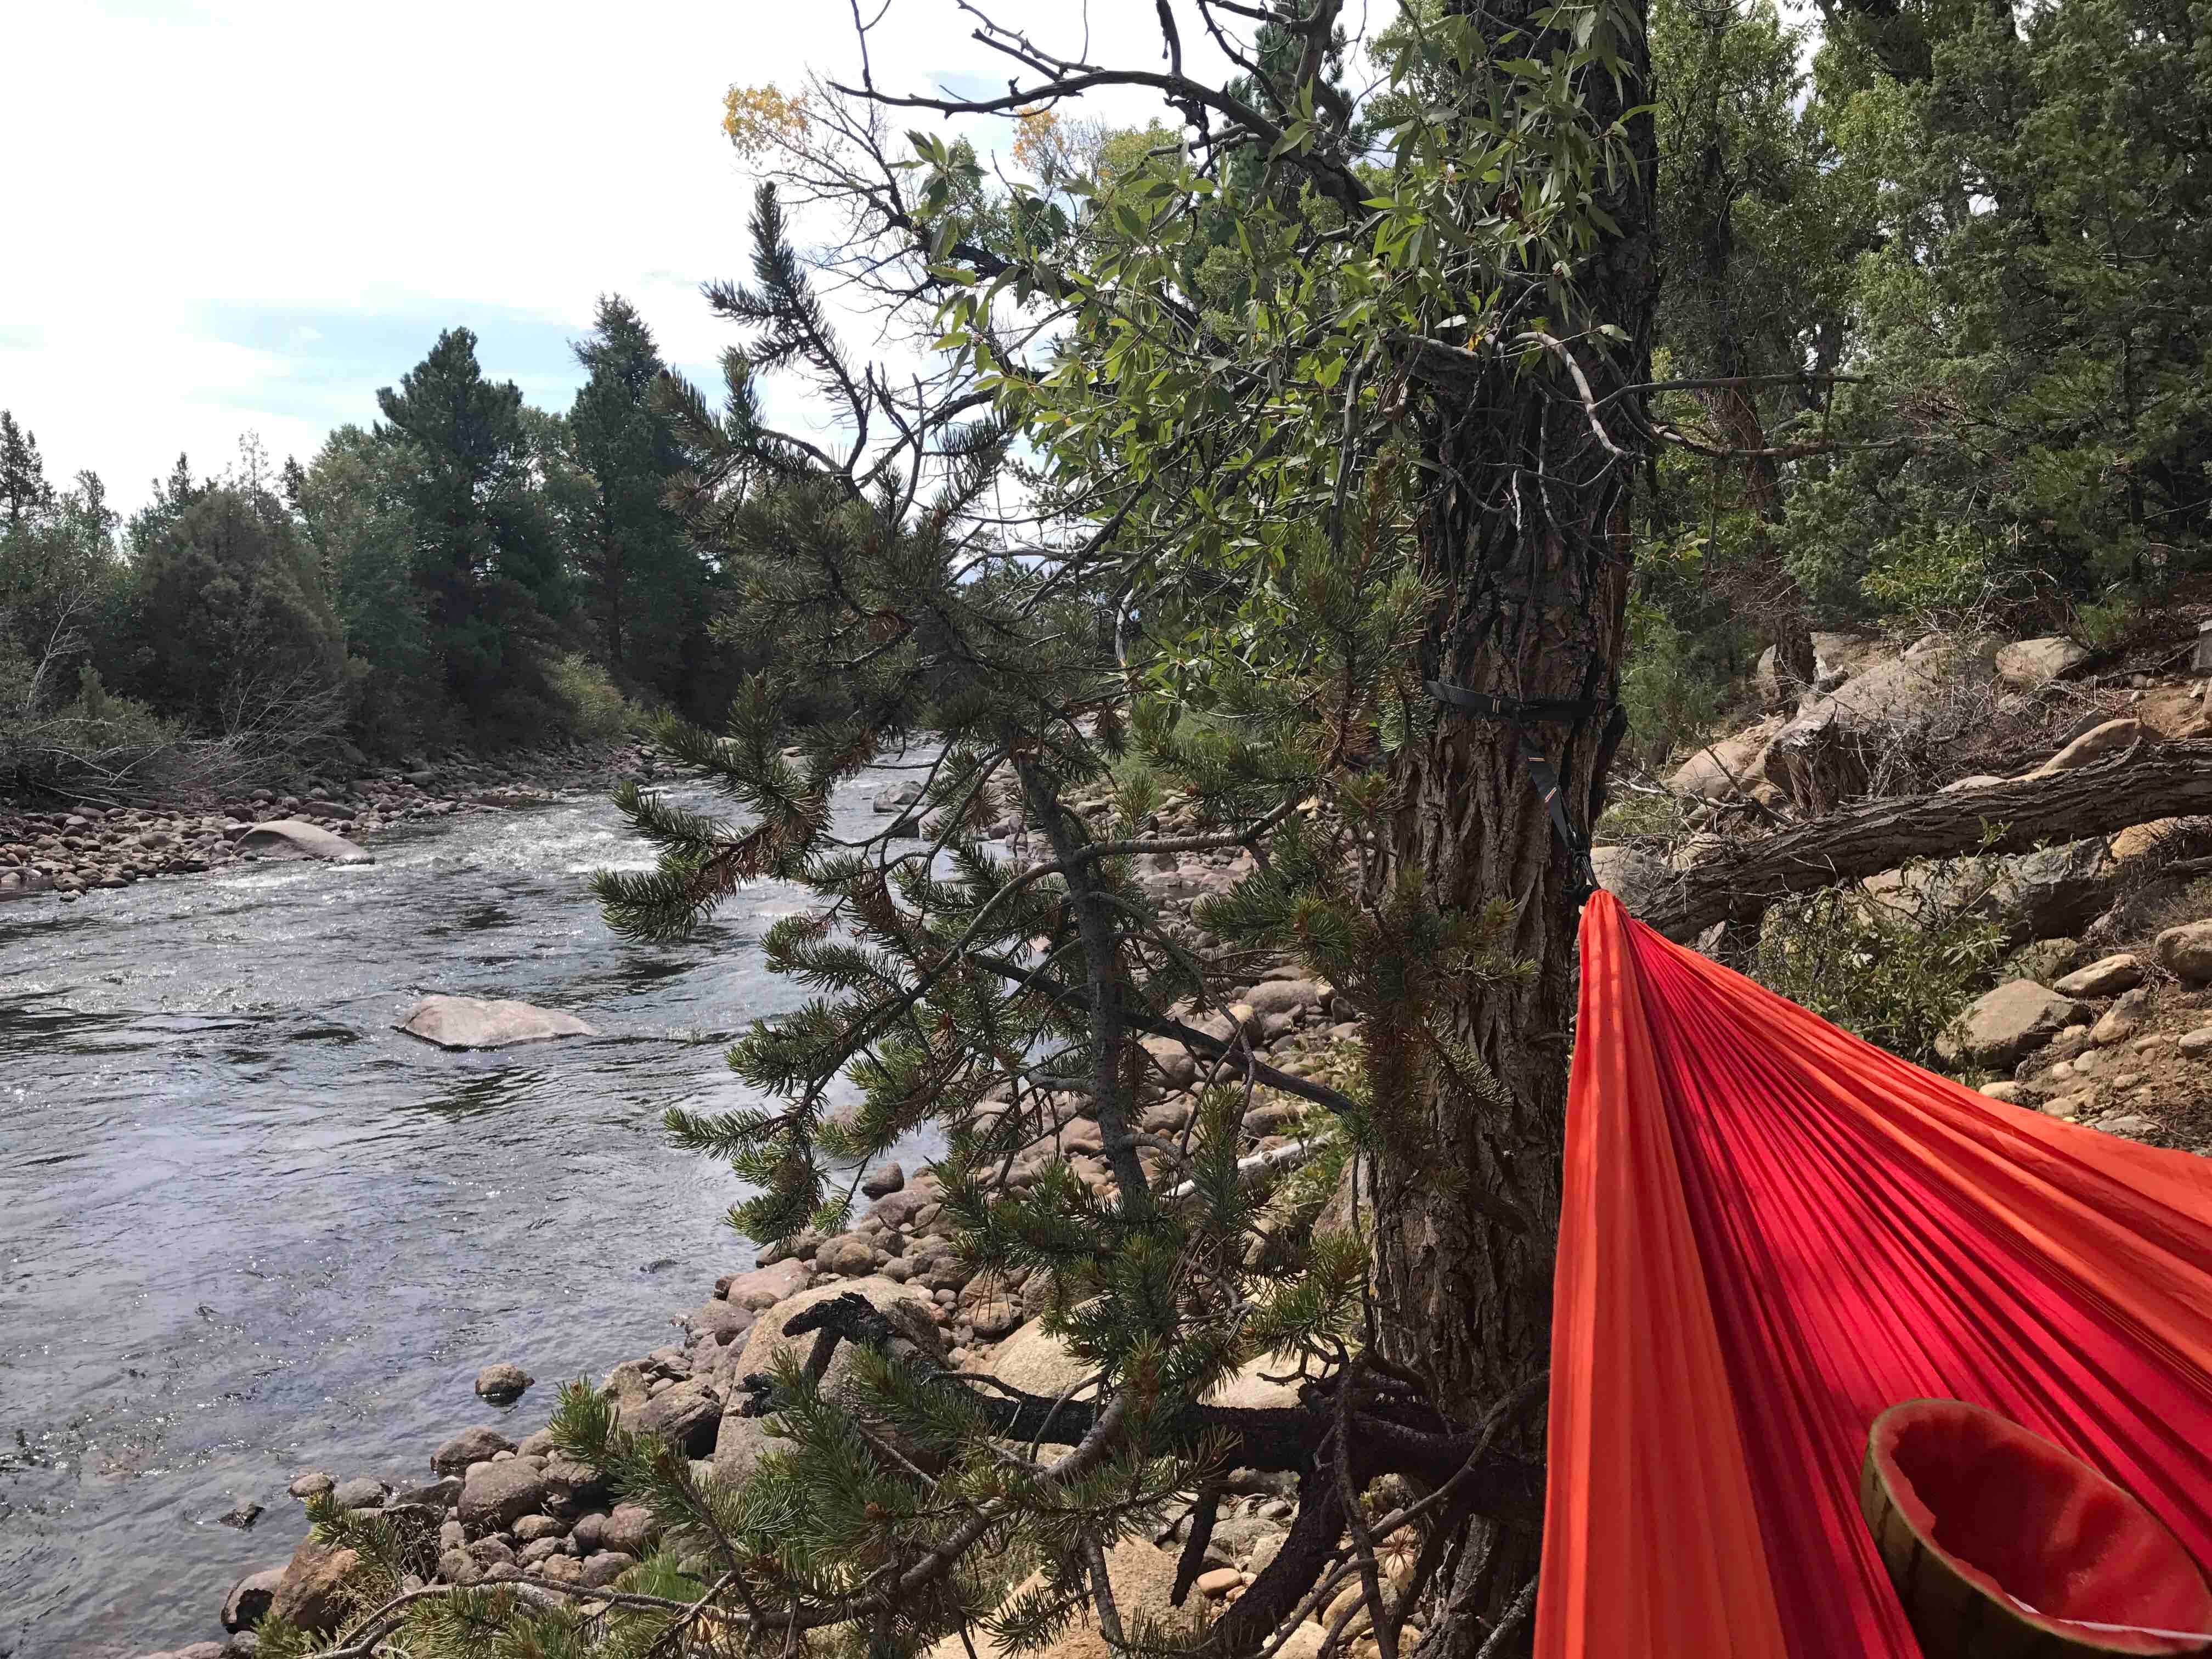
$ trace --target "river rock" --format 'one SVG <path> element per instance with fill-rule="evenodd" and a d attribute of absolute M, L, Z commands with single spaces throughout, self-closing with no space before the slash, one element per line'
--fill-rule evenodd
<path fill-rule="evenodd" d="M 223 1602 L 221 1615 L 222 1627 L 229 1633 L 254 1628 L 267 1616 L 287 1568 L 283 1564 L 242 1577 L 233 1584 Z"/>
<path fill-rule="evenodd" d="M 475 1378 L 474 1391 L 481 1398 L 495 1405 L 508 1404 L 519 1399 L 536 1380 L 520 1367 L 510 1363 L 497 1363 L 481 1369 Z"/>
<path fill-rule="evenodd" d="M 629 1425 L 639 1431 L 659 1434 L 683 1447 L 690 1457 L 708 1456 L 714 1448 L 723 1409 L 720 1395 L 705 1378 L 681 1382 L 653 1397 L 629 1419 Z"/>
<path fill-rule="evenodd" d="M 969 1311 L 969 1321 L 975 1336 L 986 1341 L 996 1340 L 1007 1334 L 1023 1322 L 1023 1313 L 1017 1304 L 1003 1299 L 989 1299 L 976 1304 Z"/>
<path fill-rule="evenodd" d="M 387 1501 L 387 1508 L 419 1507 L 434 1510 L 441 1514 L 453 1507 L 458 1502 L 464 1483 L 460 1475 L 446 1475 L 430 1483 L 395 1492 Z"/>
<path fill-rule="evenodd" d="M 237 838 L 237 847 L 279 859 L 312 859 L 346 864 L 373 864 L 374 856 L 356 843 L 328 830 L 299 818 L 276 818 L 254 825 Z"/>
<path fill-rule="evenodd" d="M 808 1288 L 812 1276 L 805 1263 L 794 1259 L 725 1276 L 717 1285 L 716 1294 L 733 1304 L 757 1313 Z"/>
<path fill-rule="evenodd" d="M 2125 993 L 2098 1019 L 2091 1031 L 2091 1042 L 2100 1048 L 2111 1047 L 2130 1039 L 2142 1031 L 2146 1020 L 2150 993 L 2142 988 Z"/>
<path fill-rule="evenodd" d="M 603 1588 L 611 1585 L 626 1571 L 637 1564 L 637 1558 L 626 1553 L 613 1551 L 603 1551 L 583 1559 L 579 1582 L 590 1588 Z"/>
<path fill-rule="evenodd" d="M 845 1233 L 832 1237 L 819 1246 L 814 1258 L 817 1269 L 824 1273 L 845 1276 L 865 1276 L 872 1273 L 881 1258 L 879 1254 L 860 1234 Z"/>
<path fill-rule="evenodd" d="M 2079 1003 L 2031 980 L 2014 980 L 1996 988 L 1974 1001 L 1936 1041 L 1937 1052 L 1947 1060 L 2005 1069 L 2087 1013 Z"/>
<path fill-rule="evenodd" d="M 2076 643 L 2063 637 L 2045 637 L 2014 642 L 2002 648 L 1996 653 L 1995 666 L 1999 678 L 2008 685 L 2030 690 L 2051 682 L 2071 677 L 2089 662 L 2092 653 Z"/>
<path fill-rule="evenodd" d="M 432 1455 L 429 1464 L 434 1473 L 441 1474 L 465 1474 L 471 1464 L 489 1461 L 499 1452 L 515 1450 L 515 1443 L 491 1427 L 479 1426 L 464 1430 L 441 1444 Z"/>
<path fill-rule="evenodd" d="M 1269 980 L 1253 987 L 1244 998 L 1262 1017 L 1321 1011 L 1327 1000 L 1327 994 L 1321 982 L 1310 979 Z"/>
<path fill-rule="evenodd" d="M 383 1507 L 390 1490 L 380 1480 L 362 1477 L 338 1483 L 331 1492 L 331 1501 L 339 1510 L 343 1511 Z"/>
<path fill-rule="evenodd" d="M 398 1030 L 450 1050 L 497 1048 L 520 1043 L 576 1036 L 597 1036 L 598 1032 L 574 1016 L 512 1000 L 490 1000 L 441 994 L 427 997 L 412 1006 L 394 1027 Z"/>
<path fill-rule="evenodd" d="M 543 1506 L 549 1492 L 545 1472 L 537 1460 L 517 1458 L 474 1464 L 467 1471 L 459 1505 L 459 1517 L 465 1526 L 477 1532 L 498 1530 Z"/>
<path fill-rule="evenodd" d="M 354 1550 L 335 1548 L 311 1539 L 302 1542 L 282 1573 L 267 1612 L 267 1618 L 283 1620 L 314 1634 L 334 1633 L 351 1603 L 345 1583 L 361 1562 Z"/>
<path fill-rule="evenodd" d="M 1140 1046 L 1159 1073 L 1161 1080 L 1169 1090 L 1189 1089 L 1197 1080 L 1197 1062 L 1180 1041 L 1168 1036 L 1151 1036 L 1143 1039 Z"/>
<path fill-rule="evenodd" d="M 2160 965 L 2186 982 L 2196 986 L 2212 981 L 2212 920 L 2203 920 L 2169 928 L 2157 934 L 2154 950 Z"/>
<path fill-rule="evenodd" d="M 302 1501 L 332 1490 L 336 1484 L 334 1477 L 323 1470 L 309 1469 L 300 1473 L 294 1477 L 288 1488 L 289 1495 Z"/>
<path fill-rule="evenodd" d="M 919 783 L 910 781 L 888 785 L 878 791 L 872 803 L 873 811 L 878 814 L 891 814 L 918 803 L 922 797 L 922 787 Z"/>
<path fill-rule="evenodd" d="M 643 1557 L 658 1534 L 659 1528 L 649 1509 L 641 1504 L 626 1504 L 618 1505 L 608 1513 L 598 1529 L 598 1547 L 601 1551 L 623 1553 L 635 1558 Z"/>
<path fill-rule="evenodd" d="M 55 878 L 36 868 L 16 867 L 0 871 L 0 901 L 29 897 L 52 889 L 56 884 Z"/>
<path fill-rule="evenodd" d="M 687 1323 L 695 1335 L 708 1337 L 724 1345 L 737 1340 L 748 1333 L 757 1317 L 753 1309 L 725 1300 L 711 1299 L 687 1316 Z"/>
<path fill-rule="evenodd" d="M 574 1517 L 603 1496 L 609 1484 L 605 1474 L 597 1467 L 556 1454 L 545 1459 L 544 1471 L 548 1493 L 546 1510 L 564 1517 Z"/>
<path fill-rule="evenodd" d="M 901 1164 L 895 1162 L 882 1164 L 871 1170 L 861 1183 L 860 1190 L 871 1200 L 883 1198 L 902 1189 L 905 1184 L 905 1176 Z"/>

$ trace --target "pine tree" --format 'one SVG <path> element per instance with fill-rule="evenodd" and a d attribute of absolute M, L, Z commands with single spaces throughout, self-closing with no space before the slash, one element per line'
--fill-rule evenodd
<path fill-rule="evenodd" d="M 0 410 L 0 500 L 6 505 L 9 529 L 20 529 L 53 504 L 54 490 L 46 478 L 34 435 L 21 427 L 10 410 Z"/>
<path fill-rule="evenodd" d="M 165 712 L 220 732 L 277 703 L 298 707 L 333 692 L 340 682 L 343 652 L 340 623 L 323 583 L 316 552 L 281 501 L 267 490 L 224 483 L 207 489 L 155 534 L 131 565 L 127 635 L 108 647 L 128 676 L 129 690 Z"/>
<path fill-rule="evenodd" d="M 1492 1447 L 1497 1424 L 1454 1425 L 1376 1346 L 1364 1232 L 1316 1238 L 1268 1206 L 1274 1154 L 1240 1156 L 1240 1123 L 1261 1087 L 1318 1109 L 1304 1137 L 1322 1191 L 1448 1066 L 1473 1099 L 1497 1098 L 1481 1060 L 1434 1040 L 1434 1017 L 1462 984 L 1521 985 L 1508 906 L 1449 916 L 1404 883 L 1378 910 L 1346 878 L 1356 831 L 1307 825 L 1294 809 L 1316 775 L 1309 708 L 1315 689 L 1370 677 L 1419 597 L 1400 582 L 1312 580 L 1337 630 L 1224 685 L 1223 722 L 1193 721 L 1157 703 L 1131 725 L 1110 599 L 1119 562 L 1100 542 L 1010 543 L 993 505 L 1010 439 L 957 381 L 913 392 L 890 419 L 896 441 L 842 459 L 765 423 L 755 376 L 788 365 L 872 401 L 892 395 L 841 346 L 768 190 L 756 216 L 755 284 L 714 290 L 717 309 L 749 329 L 719 416 L 693 388 L 664 381 L 660 399 L 693 464 L 678 487 L 693 532 L 737 574 L 745 627 L 779 653 L 714 734 L 668 720 L 660 740 L 717 782 L 738 815 L 719 820 L 629 788 L 619 804 L 663 854 L 654 872 L 597 878 L 610 923 L 643 940 L 684 934 L 747 878 L 804 882 L 819 903 L 770 931 L 766 957 L 816 994 L 790 1017 L 757 1024 L 730 1056 L 739 1078 L 773 1103 L 749 1111 L 669 1114 L 678 1144 L 727 1158 L 755 1189 L 731 1220 L 757 1240 L 842 1224 L 868 1165 L 926 1124 L 947 1141 L 939 1169 L 966 1263 L 1033 1292 L 1091 1381 L 1059 1400 L 956 1375 L 857 1296 L 811 1310 L 812 1358 L 742 1382 L 781 1432 L 742 1486 L 703 1477 L 672 1443 L 631 1431 L 587 1384 L 563 1389 L 554 1437 L 659 1521 L 667 1541 L 603 1613 L 518 1588 L 397 1595 L 420 1538 L 371 1518 L 317 1511 L 318 1531 L 369 1560 L 346 1651 L 391 1633 L 414 1653 L 706 1650 L 722 1642 L 904 1655 L 975 1626 L 1016 1653 L 1042 1647 L 1074 1619 L 1097 1620 L 1115 1646 L 1250 1651 L 1279 1624 L 1361 1582 L 1386 1643 L 1410 1606 L 1382 1604 L 1375 1547 L 1420 1521 L 1419 1510 L 1367 1517 L 1361 1494 L 1384 1472 L 1451 1487 L 1456 1505 L 1527 1525 L 1540 1501 L 1538 1470 Z M 1372 1086 L 1340 1090 L 1267 1066 L 1236 1030 L 1194 1025 L 1246 962 L 1194 956 L 1133 878 L 1149 852 L 1238 848 L 1261 852 L 1266 866 L 1205 919 L 1236 939 L 1301 939 L 1385 1062 Z M 1119 1542 L 1185 1524 L 1178 1598 L 1197 1575 L 1229 1471 L 1293 1473 L 1301 1514 L 1277 1560 L 1212 1632 L 1123 1618 L 1103 1562 Z M 841 839 L 828 803 L 863 767 L 905 755 L 923 786 L 914 823 Z M 1180 1140 L 1144 1131 L 1152 1037 L 1185 1044 L 1219 1073 Z M 1302 1406 L 1261 1410 L 1208 1405 L 1206 1395 L 1240 1366 L 1264 1356 L 1308 1381 Z M 1012 1158 L 1081 1119 L 1097 1128 L 1100 1169 L 1050 1160 L 1025 1188 L 1001 1179 Z M 830 672 L 851 681 L 850 718 L 795 730 L 778 687 Z M 1164 768 L 1199 791 L 1212 828 L 1183 837 L 1151 833 Z M 1034 827 L 1037 856 L 1024 864 L 994 856 L 980 832 L 1010 811 Z M 1366 536 L 1384 568 L 1397 504 L 1382 489 Z M 831 1387 L 823 1369 L 841 1344 L 856 1350 L 848 1381 Z M 305 1638 L 263 1629 L 269 1655 L 311 1651 Z M 860 1087 L 850 1110 L 828 1110 L 839 1077 Z M 1071 796 L 1103 789 L 1106 811 L 1086 816 Z"/>
<path fill-rule="evenodd" d="M 663 498 L 685 459 L 667 422 L 648 405 L 652 387 L 665 369 L 649 329 L 628 301 L 611 295 L 599 301 L 594 335 L 574 348 L 590 378 L 577 394 L 567 420 L 571 453 L 586 476 L 586 503 L 574 544 L 605 663 L 618 680 L 649 687 L 696 714 L 707 712 L 689 696 L 690 670 L 696 666 L 708 618 L 708 572 Z"/>
<path fill-rule="evenodd" d="M 464 708 L 514 734 L 542 715 L 543 653 L 550 644 L 552 621 L 569 608 L 568 577 L 553 527 L 534 489 L 529 440 L 518 386 L 486 380 L 477 362 L 474 333 L 459 327 L 445 331 L 423 362 L 377 396 L 386 420 L 374 429 L 381 440 L 404 442 L 409 466 L 403 490 L 413 522 L 412 579 L 422 592 L 433 649 L 441 662 L 447 690 Z"/>

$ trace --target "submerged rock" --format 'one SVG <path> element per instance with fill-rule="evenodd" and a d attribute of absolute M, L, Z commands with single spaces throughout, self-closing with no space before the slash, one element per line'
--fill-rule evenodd
<path fill-rule="evenodd" d="M 511 1000 L 492 1000 L 434 994 L 417 1002 L 397 1024 L 394 1029 L 448 1049 L 485 1049 L 573 1036 L 597 1036 L 597 1031 L 573 1015 Z"/>

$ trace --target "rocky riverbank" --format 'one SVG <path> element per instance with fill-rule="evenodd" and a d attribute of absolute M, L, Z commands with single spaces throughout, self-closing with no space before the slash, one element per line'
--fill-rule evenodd
<path fill-rule="evenodd" d="M 790 1321 L 823 1298 L 853 1291 L 884 1312 L 907 1340 L 943 1364 L 1055 1396 L 1078 1379 L 1080 1368 L 1036 1322 L 1046 1298 L 1042 1277 L 978 1275 L 960 1261 L 937 1178 L 927 1170 L 887 1165 L 869 1170 L 863 1191 L 870 1202 L 846 1232 L 802 1235 L 701 1287 L 699 1304 L 674 1316 L 672 1340 L 612 1367 L 599 1382 L 630 1426 L 668 1436 L 715 1480 L 744 1480 L 766 1444 L 762 1419 L 742 1415 L 743 1380 L 771 1369 Z M 373 1508 L 421 1534 L 426 1582 L 459 1584 L 538 1579 L 573 1588 L 609 1585 L 653 1548 L 653 1526 L 644 1510 L 617 1502 L 598 1472 L 561 1457 L 539 1423 L 552 1403 L 543 1383 L 517 1408 L 455 1407 L 452 1434 L 411 1469 L 303 1471 L 290 1486 L 295 1499 L 325 1492 L 343 1508 Z M 1254 962 L 1187 1019 L 1217 1042 L 1245 1036 L 1262 1075 L 1339 1084 L 1352 1065 L 1352 1027 L 1334 1019 L 1333 988 L 1280 963 Z M 227 1636 L 173 1650 L 191 1659 L 240 1658 L 258 1650 L 253 1627 L 273 1612 L 303 1626 L 330 1629 L 347 1614 L 345 1553 L 307 1540 L 291 1557 L 243 1571 L 216 1615 Z M 1235 1598 L 1279 1545 L 1294 1513 L 1289 1481 L 1255 1474 L 1217 1522 L 1197 1594 L 1218 1603 Z M 1325 1115 L 1263 1080 L 1249 1093 L 1241 1142 L 1255 1180 L 1271 1181 L 1331 1147 Z M 1099 1130 L 1082 1096 L 1055 1097 L 1045 1129 L 1007 1162 L 1002 1181 L 1023 1189 L 1058 1158 L 1094 1188 L 1110 1187 Z M 1161 901 L 1172 928 L 1198 944 L 1212 944 L 1188 915 L 1191 902 L 1231 886 L 1250 865 L 1245 854 L 1161 855 L 1139 877 Z M 1212 1063 L 1170 1039 L 1150 1038 L 1143 1127 L 1165 1142 L 1187 1128 Z M 1115 1553 L 1112 1568 L 1135 1605 L 1165 1601 L 1174 1550 L 1133 1541 Z M 1278 1190 L 1269 1220 L 1275 1229 L 1328 1227 L 1327 1188 L 1310 1181 Z M 1230 1404 L 1292 1403 L 1295 1395 L 1254 1371 L 1231 1385 Z M 1188 806 L 1172 797 L 1163 805 L 1159 827 L 1169 833 L 1194 828 Z M 913 805 L 902 784 L 872 804 L 886 816 Z M 479 1379 L 487 1397 L 515 1379 Z"/>
<path fill-rule="evenodd" d="M 607 748 L 568 745 L 481 757 L 461 750 L 439 758 L 411 757 L 400 767 L 346 777 L 313 776 L 298 793 L 262 788 L 240 799 L 188 804 L 120 805 L 88 802 L 38 809 L 0 805 L 0 901 L 45 896 L 71 902 L 91 890 L 118 888 L 156 877 L 196 873 L 264 858 L 325 856 L 273 834 L 252 835 L 258 825 L 296 822 L 358 843 L 393 825 L 538 804 L 566 793 L 609 790 L 625 777 L 647 782 L 674 775 L 648 744 Z"/>

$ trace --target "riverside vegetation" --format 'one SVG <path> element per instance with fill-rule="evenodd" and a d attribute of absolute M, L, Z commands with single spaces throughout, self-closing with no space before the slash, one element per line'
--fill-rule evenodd
<path fill-rule="evenodd" d="M 419 1491 L 305 1480 L 314 1536 L 234 1602 L 261 1654 L 1152 1653 L 1474 1659 L 1527 1650 L 1537 1575 L 1549 1299 L 1583 844 L 1639 914 L 1903 1050 L 2057 1115 L 2200 1146 L 2211 960 L 2197 864 L 2212 773 L 2193 655 L 2207 544 L 2203 133 L 2185 119 L 2204 70 L 2194 18 L 2155 3 L 1827 7 L 1817 43 L 1763 7 L 1409 3 L 1362 38 L 1337 0 L 1158 6 L 1164 68 L 1090 63 L 971 9 L 1010 85 L 970 99 L 887 82 L 860 14 L 854 76 L 731 92 L 726 131 L 761 172 L 751 281 L 708 290 L 736 332 L 720 398 L 661 376 L 645 405 L 678 458 L 661 500 L 732 595 L 718 638 L 767 666 L 704 720 L 664 719 L 655 741 L 727 796 L 714 818 L 630 787 L 617 797 L 661 863 L 596 884 L 610 925 L 645 942 L 684 935 L 751 878 L 803 882 L 817 901 L 763 943 L 814 1000 L 731 1050 L 755 1108 L 668 1116 L 678 1144 L 728 1160 L 745 1184 L 731 1221 L 765 1250 L 689 1317 L 686 1342 L 567 1387 L 537 1435 L 465 1431 Z M 875 836 L 831 835 L 831 790 L 928 732 L 937 757 Z M 834 283 L 911 330 L 927 372 L 897 375 L 854 354 L 823 300 Z M 1085 124 L 1080 98 L 1102 86 L 1157 91 L 1164 119 L 1145 131 Z M 836 445 L 772 425 L 762 380 L 798 371 Z M 1003 162 L 905 121 L 1003 118 Z M 1187 71 L 1183 23 L 1232 53 L 1226 79 Z M 801 257 L 793 208 L 839 218 L 831 252 Z M 890 1164 L 921 1133 L 945 1146 L 923 1179 Z M 1554 776 L 1562 835 L 1530 781 L 1528 749 Z"/>
<path fill-rule="evenodd" d="M 468 329 L 447 330 L 418 365 L 378 396 L 381 421 L 335 431 L 316 456 L 274 466 L 250 438 L 228 471 L 197 476 L 185 456 L 125 525 L 90 471 L 63 489 L 48 478 L 28 417 L 0 410 L 0 794 L 31 809 L 173 805 L 200 817 L 261 793 L 314 797 L 374 771 L 422 773 L 429 748 L 466 765 L 525 743 L 606 745 L 637 731 L 647 704 L 711 716 L 751 662 L 716 640 L 710 624 L 728 584 L 661 499 L 681 460 L 645 399 L 663 366 L 650 333 L 626 301 L 609 297 L 576 354 L 588 377 L 565 415 L 526 407 L 514 386 L 486 377 Z"/>

